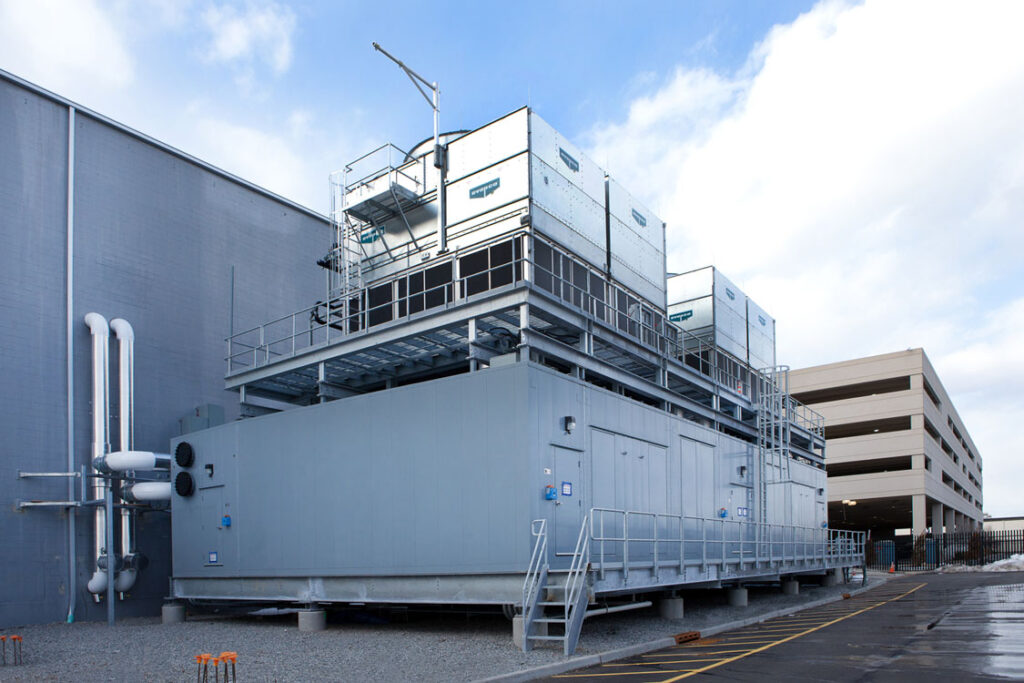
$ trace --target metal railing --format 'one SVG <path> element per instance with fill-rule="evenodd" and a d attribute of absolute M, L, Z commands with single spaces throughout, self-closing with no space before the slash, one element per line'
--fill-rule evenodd
<path fill-rule="evenodd" d="M 718 566 L 723 572 L 730 567 L 742 572 L 749 568 L 775 568 L 802 565 L 862 565 L 864 560 L 864 532 L 758 523 L 736 520 L 601 508 L 591 508 L 588 518 L 594 558 L 592 562 L 603 579 L 607 568 L 621 569 L 625 578 L 631 569 L 650 568 L 656 576 L 659 569 L 675 567 L 681 574 L 686 566 Z"/>
<path fill-rule="evenodd" d="M 544 576 L 543 570 L 547 567 L 547 519 L 538 519 L 531 522 L 531 535 L 535 538 L 530 561 L 524 581 L 522 595 L 522 604 L 524 623 L 531 624 L 537 604 L 538 593 L 542 587 Z"/>
<path fill-rule="evenodd" d="M 526 232 L 508 234 L 455 251 L 443 259 L 436 259 L 417 269 L 412 269 L 372 283 L 344 297 L 323 301 L 255 327 L 238 332 L 227 339 L 227 374 L 263 366 L 308 350 L 369 333 L 382 325 L 411 318 L 426 311 L 443 308 L 467 298 L 483 281 L 489 285 L 495 282 L 523 283 L 528 260 L 523 255 L 525 247 L 517 247 L 518 257 L 469 274 L 459 273 L 459 260 L 468 254 L 484 251 L 494 244 L 510 240 L 521 240 Z M 444 278 L 439 284 L 427 286 L 433 272 Z"/>

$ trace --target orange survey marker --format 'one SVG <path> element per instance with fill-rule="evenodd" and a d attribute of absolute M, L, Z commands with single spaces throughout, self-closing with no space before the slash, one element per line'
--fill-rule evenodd
<path fill-rule="evenodd" d="M 888 573 L 894 573 L 896 572 L 895 567 L 895 562 L 892 562 Z"/>
<path fill-rule="evenodd" d="M 19 635 L 12 635 L 10 638 L 12 642 L 12 650 L 13 662 L 15 665 L 19 665 L 23 664 L 23 638 Z"/>
<path fill-rule="evenodd" d="M 226 651 L 221 653 L 220 658 L 225 665 L 225 682 L 228 682 L 228 661 L 231 665 L 231 681 L 236 681 L 236 673 L 237 653 L 233 651 Z"/>

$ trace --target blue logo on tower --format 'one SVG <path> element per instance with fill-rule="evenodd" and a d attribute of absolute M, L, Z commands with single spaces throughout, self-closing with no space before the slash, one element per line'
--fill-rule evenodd
<path fill-rule="evenodd" d="M 559 157 L 572 172 L 579 172 L 580 167 L 579 162 L 564 149 L 559 146 Z"/>
<path fill-rule="evenodd" d="M 647 220 L 645 216 L 644 216 L 635 209 L 631 209 L 631 214 L 633 218 L 640 226 L 645 227 L 647 226 Z"/>
<path fill-rule="evenodd" d="M 478 186 L 474 187 L 469 190 L 469 199 L 477 199 L 486 197 L 494 193 L 500 186 L 500 178 L 496 178 Z"/>

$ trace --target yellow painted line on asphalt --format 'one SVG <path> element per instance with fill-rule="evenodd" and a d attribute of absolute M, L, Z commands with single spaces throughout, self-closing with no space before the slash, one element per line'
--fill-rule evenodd
<path fill-rule="evenodd" d="M 732 649 L 708 652 L 706 651 L 694 652 L 693 656 L 700 656 L 716 654 L 727 654 L 741 652 L 745 652 L 750 648 L 742 648 L 738 649 Z M 642 657 L 648 658 L 685 656 L 685 653 L 673 652 L 671 653 L 642 655 Z"/>
<path fill-rule="evenodd" d="M 711 658 L 696 658 L 673 660 L 669 661 L 649 662 L 644 663 L 645 665 L 686 663 L 701 662 L 712 662 L 721 660 L 721 657 L 715 657 Z M 615 663 L 603 664 L 602 667 L 620 667 L 637 666 L 637 662 L 628 662 L 626 663 Z"/>
<path fill-rule="evenodd" d="M 680 673 L 680 675 L 661 681 L 661 683 L 671 683 L 724 665 L 767 650 L 778 645 L 795 639 L 827 627 L 831 625 L 897 600 L 911 594 L 928 584 L 922 583 L 908 591 L 886 600 L 869 605 L 861 609 L 851 612 L 820 625 L 805 630 L 790 636 L 769 643 L 762 646 L 719 661 L 697 669 L 687 671 L 670 673 Z"/>
<path fill-rule="evenodd" d="M 669 670 L 659 670 L 649 671 L 627 672 L 591 673 L 567 674 L 559 674 L 553 678 L 580 678 L 603 677 L 609 677 L 658 674 L 688 672 L 696 672 L 700 669 L 671 669 Z"/>

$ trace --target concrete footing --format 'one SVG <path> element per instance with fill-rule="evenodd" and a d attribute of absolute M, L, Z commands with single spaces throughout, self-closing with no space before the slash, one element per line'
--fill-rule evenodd
<path fill-rule="evenodd" d="M 513 617 L 513 641 L 515 646 L 521 649 L 523 646 L 524 628 L 524 618 L 520 615 Z M 546 623 L 536 623 L 534 626 L 534 635 L 548 635 L 548 624 Z"/>
<path fill-rule="evenodd" d="M 836 586 L 842 581 L 842 569 L 832 569 L 827 571 L 822 580 L 822 585 L 827 587 Z"/>
<path fill-rule="evenodd" d="M 744 607 L 748 605 L 748 589 L 740 587 L 727 590 L 728 602 L 729 606 Z"/>
<path fill-rule="evenodd" d="M 326 610 L 302 610 L 298 612 L 298 627 L 299 631 L 323 631 L 326 627 Z"/>
<path fill-rule="evenodd" d="M 161 612 L 162 623 L 166 624 L 181 623 L 185 621 L 185 606 L 177 603 L 163 604 Z"/>
<path fill-rule="evenodd" d="M 784 595 L 798 595 L 800 586 L 799 582 L 796 580 L 783 580 L 781 583 L 782 591 Z"/>
<path fill-rule="evenodd" d="M 684 615 L 684 601 L 682 598 L 674 597 L 660 600 L 658 603 L 658 608 L 660 616 L 665 619 L 682 619 Z"/>

